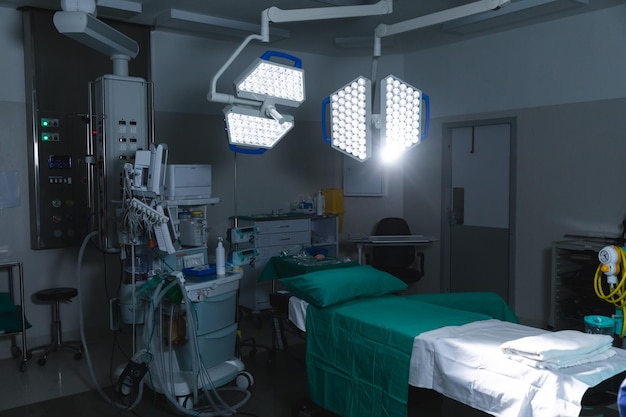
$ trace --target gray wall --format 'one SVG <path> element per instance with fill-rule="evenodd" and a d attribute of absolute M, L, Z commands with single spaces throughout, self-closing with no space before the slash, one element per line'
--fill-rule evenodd
<path fill-rule="evenodd" d="M 421 52 L 406 57 L 407 69 L 413 68 L 422 88 L 431 95 L 433 116 L 430 139 L 409 155 L 411 162 L 404 181 L 404 212 L 416 229 L 439 235 L 441 215 L 441 125 L 447 122 L 517 117 L 517 212 L 515 244 L 515 311 L 526 321 L 542 325 L 546 323 L 550 296 L 551 241 L 562 239 L 564 234 L 615 236 L 621 233 L 621 222 L 626 211 L 626 195 L 620 174 L 626 149 L 624 116 L 626 91 L 626 54 L 623 46 L 626 42 L 625 5 L 590 13 Z M 427 266 L 428 279 L 421 283 L 423 291 L 438 290 L 439 283 L 440 259 L 435 251 Z M 589 276 L 589 292 L 593 293 L 593 277 Z"/>

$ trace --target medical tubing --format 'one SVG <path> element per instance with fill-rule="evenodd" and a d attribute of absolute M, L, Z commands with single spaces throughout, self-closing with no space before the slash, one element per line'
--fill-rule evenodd
<path fill-rule="evenodd" d="M 621 264 L 621 277 L 614 287 L 610 286 L 610 292 L 606 295 L 603 289 L 602 284 L 603 273 L 601 269 L 603 264 L 598 265 L 594 278 L 594 289 L 597 296 L 602 300 L 610 303 L 622 311 L 622 328 L 620 333 L 620 337 L 623 338 L 626 333 L 626 254 L 622 247 L 615 247 L 615 249 L 619 251 L 619 257 Z"/>
<path fill-rule="evenodd" d="M 203 391 L 215 410 L 221 410 L 214 402 L 212 397 L 204 381 L 207 380 L 210 388 L 221 404 L 224 409 L 226 409 L 229 414 L 224 414 L 220 413 L 220 415 L 231 415 L 236 414 L 236 410 L 248 401 L 251 395 L 249 391 L 244 389 L 238 389 L 244 393 L 244 399 L 240 402 L 232 406 L 225 402 L 223 398 L 219 394 L 218 390 L 215 386 L 206 367 L 202 361 L 199 351 L 198 339 L 197 339 L 195 331 L 196 327 L 195 316 L 191 308 L 191 303 L 185 291 L 185 304 L 187 312 L 188 322 L 188 331 L 191 335 L 191 341 L 196 361 L 200 366 L 202 373 L 196 374 L 200 377 L 201 385 Z"/>
<path fill-rule="evenodd" d="M 131 245 L 131 286 L 132 284 L 131 292 L 132 312 L 133 316 L 132 325 L 132 353 L 136 352 L 136 296 L 135 285 L 136 281 L 135 266 L 135 245 Z"/>
<path fill-rule="evenodd" d="M 234 406 L 230 406 L 219 396 L 209 377 L 209 382 L 212 387 L 212 391 L 219 399 L 222 403 L 228 414 L 226 414 L 219 408 L 206 388 L 203 383 L 203 390 L 215 411 L 207 412 L 201 412 L 195 409 L 189 410 L 180 405 L 175 395 L 170 391 L 165 389 L 164 380 L 165 379 L 164 372 L 166 366 L 164 356 L 161 349 L 159 348 L 162 337 L 152 338 L 151 343 L 155 357 L 157 352 L 161 350 L 159 368 L 155 373 L 158 381 L 163 389 L 163 393 L 171 404 L 179 411 L 187 415 L 202 417 L 230 416 L 236 413 L 236 409 L 240 407 L 247 402 L 251 395 L 248 390 L 237 389 L 245 393 L 245 398 Z M 201 362 L 198 350 L 197 339 L 195 336 L 195 323 L 190 301 L 183 284 L 179 279 L 174 282 L 170 283 L 163 289 L 157 288 L 158 295 L 152 298 L 153 305 L 162 308 L 161 303 L 162 299 L 169 289 L 178 283 L 185 298 L 185 307 L 188 320 L 188 333 L 193 340 L 190 346 L 193 349 L 192 356 L 198 360 L 193 361 L 194 366 L 193 373 L 195 379 L 198 375 L 197 363 Z M 159 331 L 163 326 L 157 326 L 157 333 L 161 333 Z M 202 364 L 200 364 L 205 373 L 207 371 Z M 152 316 L 152 320 L 148 320 L 149 323 L 154 323 Z M 149 309 L 153 313 L 156 308 Z M 173 377 L 173 372 L 171 372 L 169 377 Z M 171 348 L 171 336 L 170 339 L 170 350 Z"/>
<path fill-rule="evenodd" d="M 191 340 L 189 341 L 192 352 L 191 356 L 196 360 L 192 360 L 192 372 L 194 377 L 194 381 L 198 381 L 198 377 L 204 378 L 206 376 L 213 392 L 219 400 L 222 405 L 223 409 L 218 406 L 206 388 L 204 382 L 201 385 L 206 397 L 215 411 L 209 412 L 203 412 L 199 413 L 196 409 L 192 412 L 177 404 L 177 408 L 190 415 L 205 417 L 223 416 L 224 417 L 234 415 L 237 410 L 229 406 L 218 393 L 203 365 L 200 357 L 196 334 L 195 317 L 191 308 L 191 302 L 188 297 L 183 283 L 179 282 L 184 298 L 184 304 L 186 312 L 187 320 L 188 335 Z M 197 404 L 197 390 L 194 390 L 194 399 Z M 200 375 L 200 371 L 199 367 L 204 370 L 204 375 Z M 236 405 L 239 407 L 244 403 Z"/>
<path fill-rule="evenodd" d="M 132 410 L 138 405 L 141 400 L 143 390 L 140 383 L 140 390 L 134 402 L 129 406 L 117 402 L 106 394 L 98 383 L 93 366 L 86 339 L 84 327 L 82 292 L 81 284 L 82 280 L 82 276 L 81 272 L 84 253 L 86 246 L 92 237 L 93 237 L 99 234 L 95 231 L 90 233 L 84 238 L 79 251 L 77 262 L 77 275 L 76 275 L 78 291 L 79 319 L 79 326 L 81 341 L 89 372 L 96 389 L 100 396 L 109 404 L 119 409 L 128 410 Z"/>

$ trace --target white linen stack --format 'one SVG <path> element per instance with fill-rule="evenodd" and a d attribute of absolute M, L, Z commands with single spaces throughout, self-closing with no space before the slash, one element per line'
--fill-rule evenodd
<path fill-rule="evenodd" d="M 597 334 L 589 334 L 574 330 L 563 330 L 561 331 L 543 333 L 538 335 L 525 337 L 503 343 L 500 347 L 503 352 L 508 358 L 537 368 L 554 370 L 606 359 L 613 356 L 617 353 L 611 348 L 613 341 L 612 336 Z"/>

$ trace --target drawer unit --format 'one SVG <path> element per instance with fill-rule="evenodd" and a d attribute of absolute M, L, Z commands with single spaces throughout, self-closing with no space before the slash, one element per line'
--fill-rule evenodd
<path fill-rule="evenodd" d="M 310 231 L 300 231 L 265 234 L 260 233 L 255 240 L 255 247 L 260 248 L 273 247 L 277 246 L 289 248 L 303 243 L 304 241 L 307 245 L 310 241 Z"/>
<path fill-rule="evenodd" d="M 259 254 L 253 265 L 244 268 L 244 275 L 240 283 L 240 291 L 239 304 L 253 312 L 270 309 L 269 297 L 272 289 L 272 282 L 258 282 L 258 278 L 271 257 L 278 256 L 284 251 L 295 253 L 299 251 L 301 246 L 309 246 L 311 241 L 311 222 L 309 218 L 286 219 L 282 218 L 263 220 L 251 220 L 243 218 L 239 220 L 239 227 L 255 226 L 258 230 L 258 234 L 252 244 L 240 245 L 239 250 L 248 247 L 253 247 L 258 250 Z"/>
<path fill-rule="evenodd" d="M 202 335 L 197 335 L 198 349 L 203 365 L 208 369 L 235 358 L 236 335 L 238 327 L 237 323 L 234 323 L 224 328 Z M 179 347 L 176 347 L 178 362 L 180 369 L 184 371 L 193 371 L 191 359 L 194 353 L 189 343 L 187 343 Z"/>

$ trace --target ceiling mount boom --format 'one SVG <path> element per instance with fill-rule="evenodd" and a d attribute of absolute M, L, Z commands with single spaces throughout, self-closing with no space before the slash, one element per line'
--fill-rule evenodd
<path fill-rule="evenodd" d="M 510 3 L 510 0 L 481 0 L 472 3 L 444 10 L 404 21 L 389 25 L 383 24 L 378 25 L 375 30 L 374 45 L 374 56 L 377 57 L 381 55 L 381 38 L 436 25 L 453 20 L 485 12 L 495 10 Z"/>

